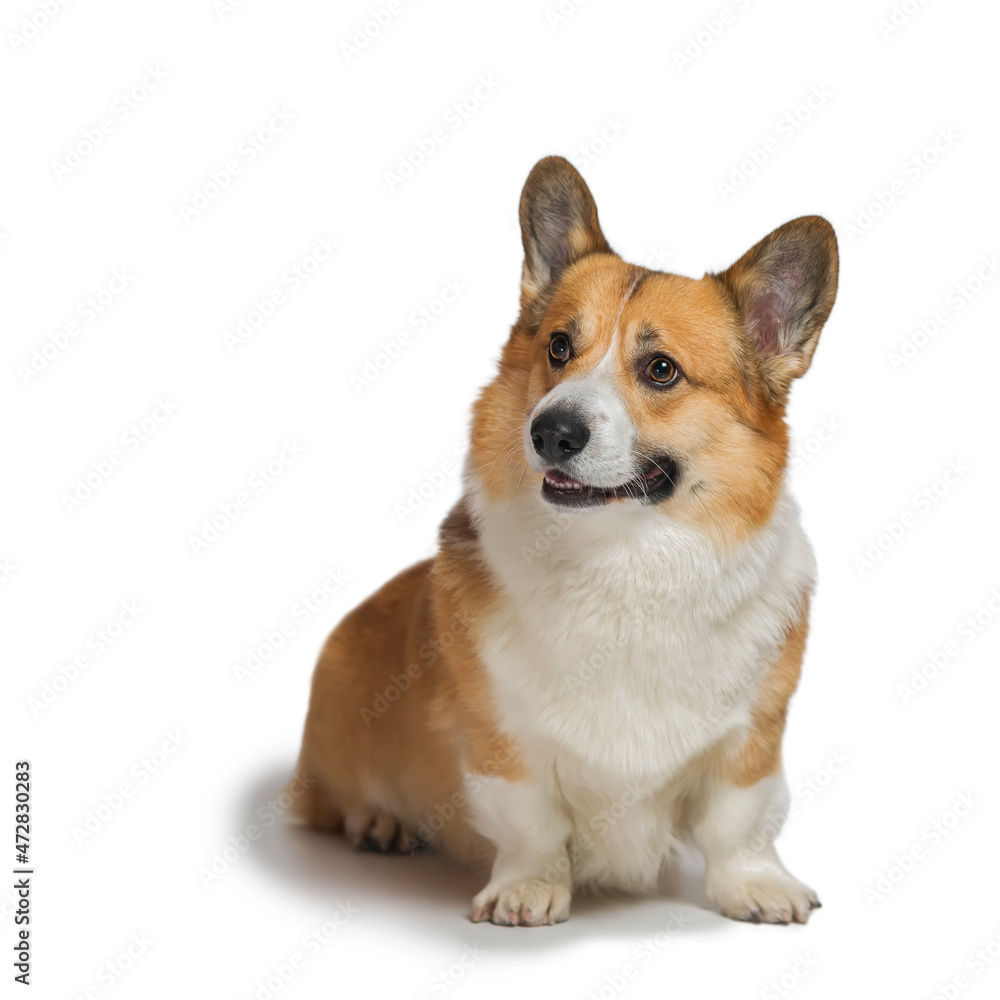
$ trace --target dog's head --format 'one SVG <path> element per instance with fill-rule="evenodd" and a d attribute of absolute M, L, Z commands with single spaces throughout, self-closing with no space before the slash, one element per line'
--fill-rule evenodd
<path fill-rule="evenodd" d="M 803 217 L 779 227 L 725 271 L 695 280 L 628 264 L 612 251 L 600 228 L 595 202 L 583 178 L 564 158 L 552 157 L 540 161 L 530 173 L 521 196 L 520 217 L 524 250 L 520 315 L 505 349 L 498 376 L 477 403 L 473 434 L 473 465 L 488 494 L 499 498 L 530 489 L 551 505 L 582 509 L 657 505 L 682 520 L 699 524 L 718 536 L 738 537 L 767 520 L 779 491 L 788 451 L 784 412 L 791 381 L 806 372 L 836 295 L 838 260 L 833 228 L 821 217 Z"/>

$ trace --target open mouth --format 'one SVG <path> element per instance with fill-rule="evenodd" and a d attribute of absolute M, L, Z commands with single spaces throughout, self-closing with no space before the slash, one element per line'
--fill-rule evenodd
<path fill-rule="evenodd" d="M 636 499 L 646 503 L 657 503 L 669 497 L 674 491 L 679 475 L 678 465 L 666 455 L 650 463 L 642 470 L 624 483 L 611 487 L 598 487 L 584 483 L 555 468 L 549 469 L 545 474 L 542 484 L 542 495 L 549 502 L 560 506 L 575 507 L 599 506 L 618 500 Z"/>

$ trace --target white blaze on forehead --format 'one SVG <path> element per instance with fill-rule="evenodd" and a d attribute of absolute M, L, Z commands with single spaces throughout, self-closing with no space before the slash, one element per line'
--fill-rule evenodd
<path fill-rule="evenodd" d="M 636 467 L 634 447 L 636 433 L 634 424 L 619 390 L 619 385 L 613 374 L 620 336 L 620 322 L 625 306 L 645 276 L 640 272 L 631 281 L 619 304 L 615 317 L 609 346 L 595 366 L 586 373 L 566 377 L 539 401 L 526 423 L 525 444 L 529 457 L 537 467 L 539 463 L 530 441 L 530 423 L 542 412 L 554 407 L 566 407 L 585 421 L 590 431 L 590 438 L 585 448 L 568 463 L 575 475 L 588 484 L 606 487 L 616 486 L 632 477 Z"/>
<path fill-rule="evenodd" d="M 616 345 L 619 337 L 619 325 L 625 306 L 632 297 L 639 286 L 643 281 L 645 277 L 644 272 L 638 272 L 633 277 L 619 305 L 614 323 L 612 341 L 613 346 Z"/>
<path fill-rule="evenodd" d="M 614 359 L 618 352 L 621 334 L 620 323 L 625 307 L 646 276 L 641 272 L 637 272 L 631 280 L 622 298 L 619 303 L 613 323 L 611 340 L 609 346 L 595 368 L 595 370 L 601 369 L 605 370 L 614 365 Z"/>

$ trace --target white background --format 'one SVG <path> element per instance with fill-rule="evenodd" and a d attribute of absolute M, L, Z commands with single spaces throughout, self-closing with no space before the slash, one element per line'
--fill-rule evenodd
<path fill-rule="evenodd" d="M 267 980 L 297 952 L 304 961 L 275 996 L 837 997 L 996 996 L 1000 964 L 977 966 L 977 948 L 1000 955 L 996 698 L 1000 569 L 997 565 L 997 280 L 985 261 L 998 252 L 995 4 L 907 0 L 908 15 L 885 4 L 583 2 L 514 2 L 489 6 L 441 0 L 404 3 L 361 52 L 344 51 L 374 9 L 368 2 L 212 3 L 69 2 L 47 21 L 41 5 L 11 0 L 0 22 L 2 347 L 0 536 L 4 766 L 33 762 L 33 995 L 45 997 L 268 997 Z M 200 875 L 266 811 L 294 766 L 315 654 L 337 618 L 401 567 L 434 551 L 436 525 L 459 494 L 457 476 L 444 473 L 421 508 L 400 517 L 409 494 L 463 450 L 470 403 L 490 374 L 516 310 L 520 261 L 516 200 L 532 163 L 555 151 L 575 160 L 594 191 L 609 242 L 629 260 L 694 276 L 726 266 L 774 227 L 800 214 L 825 214 L 839 231 L 842 261 L 839 299 L 789 414 L 799 458 L 792 478 L 821 567 L 809 649 L 785 744 L 795 809 L 779 844 L 791 870 L 817 888 L 825 904 L 806 927 L 742 926 L 708 911 L 694 876 L 677 900 L 575 900 L 573 918 L 559 928 L 509 930 L 466 921 L 478 879 L 438 859 L 355 855 L 340 840 L 273 825 L 206 887 Z M 223 340 L 324 236 L 339 248 L 236 350 Z M 190 539 L 293 439 L 305 450 L 199 555 Z M 242 684 L 233 669 L 287 619 L 293 632 Z M 409 320 L 452 279 L 465 290 L 422 332 Z M 351 379 L 405 330 L 411 342 L 363 388 Z M 446 138 L 399 184 L 386 177 L 438 127 Z M 140 617 L 97 656 L 98 635 L 131 600 Z M 277 109 L 294 118 L 250 160 L 243 142 L 266 127 Z M 132 450 L 128 434 L 166 398 L 177 409 Z M 348 579 L 308 615 L 292 612 L 333 570 Z M 358 912 L 312 955 L 302 940 L 348 907 Z M 82 313 L 119 269 L 129 282 L 89 324 Z M 12 890 L 0 888 L 5 979 L 11 975 Z M 451 986 L 440 977 L 474 944 L 482 954 Z M 98 485 L 82 503 L 68 504 L 78 478 L 95 473 Z M 672 922 L 686 924 L 655 954 L 646 944 Z M 449 111 L 479 87 L 482 100 L 464 118 Z M 241 167 L 220 192 L 210 182 L 232 159 Z M 91 658 L 72 681 L 56 680 L 79 653 Z M 107 479 L 94 471 L 116 449 L 125 459 Z M 181 215 L 199 192 L 216 194 L 197 215 Z M 920 693 L 901 691 L 915 672 L 933 676 Z M 4 843 L 12 842 L 13 805 L 4 804 Z M 184 741 L 172 754 L 154 755 L 174 732 Z M 87 131 L 111 124 L 87 156 Z M 920 333 L 939 309 L 938 334 Z"/>

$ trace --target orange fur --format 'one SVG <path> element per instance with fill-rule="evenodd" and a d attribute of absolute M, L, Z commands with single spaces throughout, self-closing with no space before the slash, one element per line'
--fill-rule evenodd
<path fill-rule="evenodd" d="M 516 489 L 537 489 L 542 478 L 528 467 L 521 444 L 525 414 L 552 388 L 559 376 L 546 362 L 548 334 L 576 322 L 574 373 L 584 373 L 593 368 L 610 348 L 615 324 L 630 335 L 621 337 L 613 377 L 643 438 L 643 450 L 651 455 L 666 450 L 665 443 L 690 462 L 698 478 L 692 490 L 676 497 L 669 506 L 669 515 L 706 530 L 720 545 L 734 545 L 767 520 L 773 509 L 787 457 L 788 442 L 783 403 L 770 400 L 747 354 L 739 318 L 720 283 L 710 275 L 698 280 L 639 269 L 610 253 L 593 253 L 570 267 L 544 314 L 538 332 L 516 323 L 505 349 L 498 378 L 485 389 L 474 410 L 472 460 L 490 499 L 511 497 Z M 677 360 L 688 378 L 672 393 L 658 393 L 638 386 L 631 366 L 640 325 L 656 331 L 658 347 Z M 643 282 L 622 308 L 622 300 L 638 276 Z"/>
<path fill-rule="evenodd" d="M 493 501 L 512 499 L 519 490 L 540 490 L 541 478 L 527 463 L 523 440 L 526 416 L 563 375 L 547 362 L 547 345 L 552 332 L 574 327 L 574 373 L 592 370 L 616 343 L 608 372 L 637 429 L 644 454 L 678 454 L 685 469 L 684 487 L 664 505 L 664 514 L 704 530 L 719 547 L 734 547 L 769 520 L 777 499 L 789 450 L 782 379 L 796 375 L 788 361 L 759 359 L 747 341 L 744 311 L 757 260 L 752 251 L 724 274 L 695 280 L 629 265 L 609 249 L 585 185 L 570 178 L 562 195 L 583 205 L 569 232 L 570 258 L 558 281 L 548 284 L 531 248 L 525 207 L 534 195 L 532 185 L 550 183 L 563 167 L 543 160 L 530 179 L 521 202 L 526 251 L 520 314 L 505 345 L 496 377 L 482 392 L 473 411 L 470 463 L 485 495 Z M 529 773 L 510 736 L 500 727 L 488 675 L 478 655 L 501 596 L 484 559 L 467 505 L 462 500 L 442 525 L 438 555 L 401 573 L 344 618 L 328 640 L 316 667 L 298 772 L 315 779 L 301 802 L 302 817 L 313 826 L 335 830 L 352 814 L 389 814 L 398 822 L 397 841 L 435 838 L 451 853 L 474 864 L 489 861 L 494 848 L 466 823 L 467 790 L 462 775 L 501 775 L 514 782 Z M 721 748 L 706 761 L 713 772 L 741 788 L 777 771 L 788 701 L 797 684 L 807 628 L 807 604 L 756 695 L 750 730 L 739 748 Z M 665 352 L 679 363 L 685 379 L 671 392 L 653 391 L 634 377 L 641 353 Z M 374 708 L 378 694 L 392 689 L 406 673 L 410 684 L 381 712 Z M 452 817 L 441 827 L 432 822 L 446 804 Z"/>
<path fill-rule="evenodd" d="M 341 829 L 345 815 L 353 811 L 385 812 L 395 817 L 408 836 L 407 848 L 421 838 L 434 840 L 454 855 L 473 863 L 486 863 L 493 849 L 464 822 L 468 793 L 463 787 L 461 767 L 473 774 L 516 779 L 524 773 L 515 742 L 497 729 L 486 674 L 476 654 L 476 625 L 487 619 L 492 590 L 484 569 L 474 555 L 475 537 L 463 506 L 459 504 L 441 527 L 441 549 L 436 559 L 418 563 L 395 577 L 343 619 L 327 642 L 316 667 L 297 774 L 314 780 L 299 801 L 299 813 L 308 824 L 324 829 Z M 377 695 L 396 688 L 400 692 L 383 712 L 377 711 Z M 448 821 L 440 830 L 428 825 L 433 816 L 448 813 Z M 405 692 L 399 678 L 410 678 Z"/>
<path fill-rule="evenodd" d="M 781 748 L 789 702 L 798 685 L 808 630 L 808 599 L 806 599 L 801 617 L 790 630 L 779 654 L 762 681 L 752 708 L 749 730 L 735 751 L 721 747 L 711 758 L 709 763 L 714 775 L 739 787 L 748 787 L 779 771 L 781 767 Z"/>

